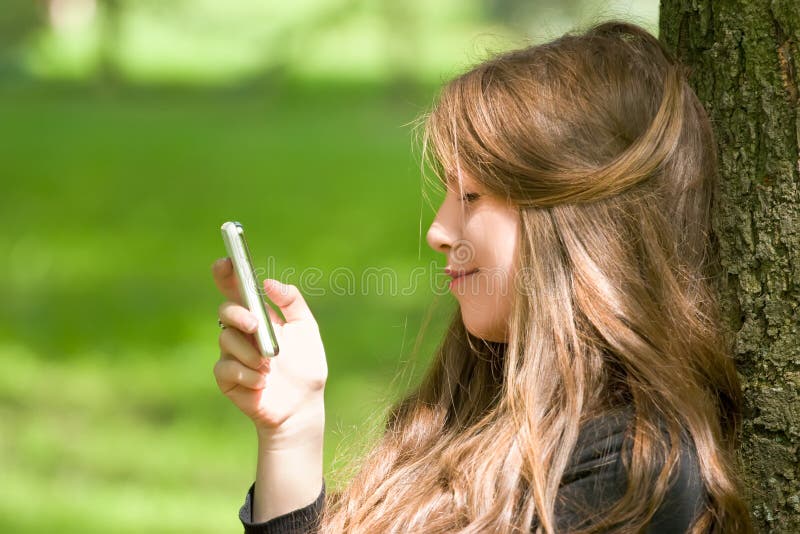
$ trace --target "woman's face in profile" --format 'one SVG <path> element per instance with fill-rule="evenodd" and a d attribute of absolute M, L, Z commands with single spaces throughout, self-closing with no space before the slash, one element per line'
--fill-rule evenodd
<path fill-rule="evenodd" d="M 427 233 L 427 242 L 435 251 L 443 253 L 447 257 L 446 272 L 453 277 L 450 289 L 459 302 L 461 313 L 466 329 L 473 335 L 488 341 L 507 342 L 507 333 L 514 288 L 514 265 L 519 224 L 519 210 L 507 201 L 491 195 L 467 176 L 463 176 L 460 189 L 458 183 L 453 183 L 448 187 L 444 201 L 440 207 Z"/>

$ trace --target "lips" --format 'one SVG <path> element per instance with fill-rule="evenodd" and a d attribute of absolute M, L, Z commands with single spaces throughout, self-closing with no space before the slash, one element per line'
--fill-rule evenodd
<path fill-rule="evenodd" d="M 455 270 L 448 267 L 445 270 L 445 274 L 449 276 L 454 280 L 468 275 L 478 271 L 478 269 L 466 270 Z"/>

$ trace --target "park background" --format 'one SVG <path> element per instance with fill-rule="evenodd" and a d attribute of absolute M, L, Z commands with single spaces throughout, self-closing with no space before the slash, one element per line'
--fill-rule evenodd
<path fill-rule="evenodd" d="M 223 220 L 243 222 L 259 274 L 301 286 L 320 325 L 327 356 L 325 473 L 332 488 L 343 482 L 334 472 L 373 437 L 386 406 L 420 377 L 456 302 L 431 284 L 432 266 L 444 267 L 444 259 L 426 247 L 425 232 L 443 195 L 423 181 L 413 125 L 448 78 L 495 52 L 544 40 L 610 17 L 629 19 L 657 33 L 658 1 L 307 0 L 294 2 L 183 0 L 5 0 L 0 20 L 0 365 L 0 532 L 239 532 L 238 509 L 254 476 L 256 443 L 252 425 L 218 390 L 212 372 L 218 353 L 217 305 L 222 301 L 211 279 L 210 263 L 225 255 L 218 229 Z M 356 285 L 343 292 L 331 286 L 333 272 L 352 272 Z M 365 272 L 383 273 L 363 287 Z M 300 285 L 303 272 L 322 276 Z M 424 277 L 412 285 L 415 269 Z"/>

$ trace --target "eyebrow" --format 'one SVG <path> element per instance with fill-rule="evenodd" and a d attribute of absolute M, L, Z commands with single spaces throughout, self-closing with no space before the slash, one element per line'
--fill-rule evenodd
<path fill-rule="evenodd" d="M 462 188 L 465 190 L 484 190 L 479 184 L 474 182 L 472 179 L 465 176 L 462 176 L 460 180 L 456 177 L 453 177 L 449 180 L 452 185 L 454 190 L 458 190 Z"/>

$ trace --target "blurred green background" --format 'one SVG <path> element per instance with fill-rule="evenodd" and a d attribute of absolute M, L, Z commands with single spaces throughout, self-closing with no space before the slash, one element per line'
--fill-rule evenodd
<path fill-rule="evenodd" d="M 4 0 L 0 19 L 0 333 L 0 532 L 240 532 L 237 512 L 254 474 L 256 445 L 252 424 L 218 391 L 211 371 L 218 356 L 216 309 L 221 300 L 209 272 L 212 261 L 225 255 L 218 227 L 229 218 L 245 223 L 255 264 L 262 275 L 301 285 L 300 274 L 318 268 L 320 280 L 305 280 L 306 298 L 319 322 L 328 357 L 326 475 L 332 488 L 346 481 L 335 471 L 372 436 L 386 406 L 421 376 L 456 302 L 432 288 L 430 265 L 445 263 L 427 247 L 424 235 L 442 196 L 423 185 L 412 123 L 430 105 L 441 82 L 491 53 L 551 38 L 569 29 L 612 17 L 628 19 L 657 31 L 657 1 L 302 0 L 291 2 L 228 0 Z M 338 268 L 359 276 L 371 269 L 392 273 L 400 285 L 393 291 L 356 285 L 348 294 L 332 291 L 329 281 Z M 412 291 L 409 286 L 415 268 L 425 273 Z"/>

